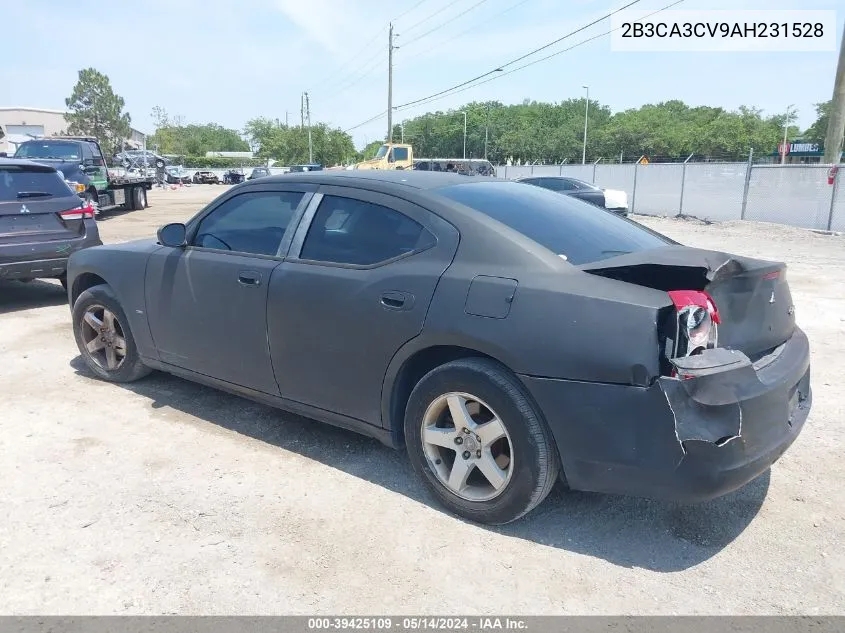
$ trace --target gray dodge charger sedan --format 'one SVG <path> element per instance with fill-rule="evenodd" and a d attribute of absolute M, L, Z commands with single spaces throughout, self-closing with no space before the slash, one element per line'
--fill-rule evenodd
<path fill-rule="evenodd" d="M 158 369 L 377 438 L 394 448 L 406 447 L 414 468 L 436 498 L 452 511 L 474 521 L 499 525 L 517 519 L 540 503 L 560 477 L 570 488 L 695 502 L 726 494 L 762 473 L 795 441 L 811 404 L 808 339 L 797 326 L 784 264 L 685 247 L 636 223 L 571 198 L 527 184 L 428 172 L 326 171 L 266 177 L 231 188 L 186 223 L 162 226 L 156 239 L 86 249 L 71 256 L 67 277 L 75 339 L 87 366 L 104 380 L 128 383 Z"/>

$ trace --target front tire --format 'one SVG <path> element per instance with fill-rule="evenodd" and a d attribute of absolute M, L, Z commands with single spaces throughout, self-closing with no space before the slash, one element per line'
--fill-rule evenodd
<path fill-rule="evenodd" d="M 74 337 L 81 355 L 88 368 L 101 379 L 111 382 L 123 383 L 138 380 L 152 371 L 142 363 L 125 314 L 111 288 L 105 284 L 92 287 L 80 294 L 74 304 L 72 312 Z"/>
<path fill-rule="evenodd" d="M 558 453 L 550 431 L 536 410 L 526 390 L 514 375 L 498 363 L 489 359 L 469 358 L 451 362 L 436 368 L 423 377 L 412 392 L 406 410 L 404 429 L 408 452 L 413 468 L 441 503 L 457 515 L 480 523 L 498 525 L 517 520 L 538 505 L 552 489 L 560 469 Z"/>

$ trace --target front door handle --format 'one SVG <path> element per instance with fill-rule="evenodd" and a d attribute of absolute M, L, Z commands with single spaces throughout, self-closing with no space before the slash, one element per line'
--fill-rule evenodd
<path fill-rule="evenodd" d="M 407 293 L 396 291 L 386 291 L 381 296 L 381 300 L 380 301 L 383 307 L 394 310 L 408 310 L 413 306 L 414 296 Z"/>
<path fill-rule="evenodd" d="M 238 281 L 241 285 L 252 286 L 256 286 L 260 285 L 261 281 L 261 276 L 259 272 L 253 271 L 240 271 L 238 274 Z"/>

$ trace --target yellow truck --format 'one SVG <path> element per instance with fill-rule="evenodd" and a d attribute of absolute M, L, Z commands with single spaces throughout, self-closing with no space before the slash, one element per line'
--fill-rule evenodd
<path fill-rule="evenodd" d="M 355 168 L 361 170 L 412 169 L 414 164 L 413 148 L 409 145 L 392 143 L 386 143 L 379 148 L 374 159 L 366 160 L 356 164 Z"/>

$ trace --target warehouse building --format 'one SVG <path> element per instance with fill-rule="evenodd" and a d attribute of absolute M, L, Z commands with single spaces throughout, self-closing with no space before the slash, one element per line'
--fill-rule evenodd
<path fill-rule="evenodd" d="M 21 142 L 35 138 L 58 135 L 66 131 L 68 126 L 66 118 L 66 112 L 62 110 L 28 107 L 0 107 L 0 151 L 12 155 Z M 132 128 L 130 138 L 126 139 L 126 144 L 132 148 L 143 148 L 145 140 L 145 134 Z M 110 151 L 106 148 L 102 148 L 105 152 Z"/>

